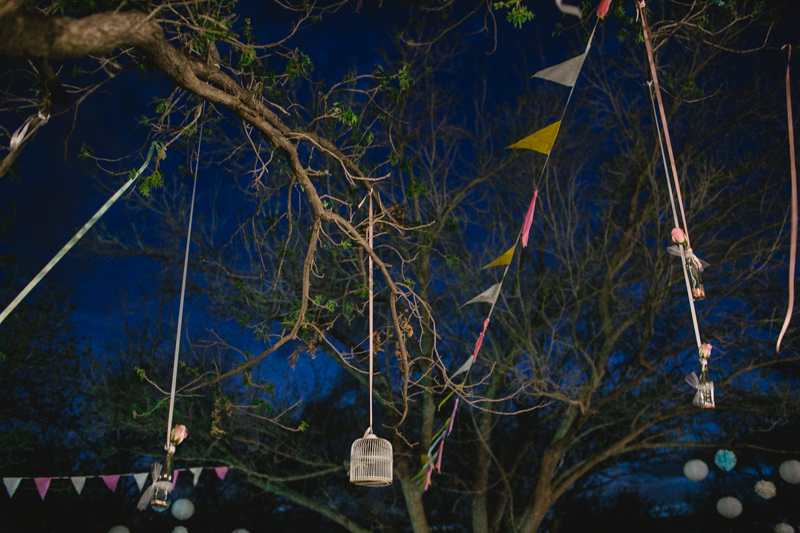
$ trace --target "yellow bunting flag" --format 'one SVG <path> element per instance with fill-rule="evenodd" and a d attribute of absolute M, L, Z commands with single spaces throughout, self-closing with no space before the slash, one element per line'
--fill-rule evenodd
<path fill-rule="evenodd" d="M 516 244 L 513 246 L 502 255 L 490 263 L 483 267 L 481 270 L 496 266 L 502 266 L 510 264 L 515 250 Z"/>
<path fill-rule="evenodd" d="M 509 146 L 508 148 L 521 148 L 534 150 L 544 154 L 549 154 L 554 143 L 559 130 L 561 121 L 558 121 L 550 125 Z"/>

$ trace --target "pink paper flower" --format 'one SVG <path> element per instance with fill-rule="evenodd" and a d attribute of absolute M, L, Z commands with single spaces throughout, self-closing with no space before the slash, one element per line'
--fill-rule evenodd
<path fill-rule="evenodd" d="M 686 245 L 686 237 L 682 229 L 678 227 L 672 228 L 671 235 L 672 241 L 677 244 L 681 244 Z"/>
<path fill-rule="evenodd" d="M 755 491 L 758 496 L 764 499 L 770 499 L 776 496 L 777 491 L 775 485 L 769 481 L 761 480 L 756 483 L 755 487 Z"/>
<path fill-rule="evenodd" d="M 709 358 L 712 350 L 712 346 L 711 345 L 707 343 L 703 343 L 700 348 L 699 350 L 699 354 L 700 358 L 707 359 Z"/>
<path fill-rule="evenodd" d="M 596 13 L 599 18 L 604 18 L 609 10 L 611 2 L 611 0 L 601 0 L 600 4 L 597 9 Z"/>
<path fill-rule="evenodd" d="M 170 436 L 170 440 L 172 444 L 177 445 L 181 443 L 188 435 L 188 431 L 184 425 L 176 425 L 172 430 Z"/>

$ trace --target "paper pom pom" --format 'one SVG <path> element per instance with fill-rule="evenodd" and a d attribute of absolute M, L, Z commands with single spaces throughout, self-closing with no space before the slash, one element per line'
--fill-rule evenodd
<path fill-rule="evenodd" d="M 717 501 L 717 510 L 723 517 L 730 518 L 737 518 L 742 512 L 742 505 L 740 501 L 733 497 L 724 497 Z"/>
<path fill-rule="evenodd" d="M 130 531 L 127 527 L 122 525 L 118 525 L 111 528 L 108 533 L 130 533 Z"/>
<path fill-rule="evenodd" d="M 695 482 L 700 481 L 706 478 L 709 472 L 706 463 L 698 459 L 693 459 L 686 463 L 683 470 L 685 477 Z"/>
<path fill-rule="evenodd" d="M 730 472 L 736 464 L 737 459 L 733 451 L 720 449 L 715 455 L 714 461 L 717 466 L 723 470 Z"/>
<path fill-rule="evenodd" d="M 764 499 L 770 499 L 776 496 L 776 487 L 772 482 L 761 480 L 756 483 L 755 487 L 755 491 L 758 496 Z"/>
<path fill-rule="evenodd" d="M 179 520 L 186 520 L 190 518 L 194 514 L 195 508 L 192 502 L 185 498 L 183 498 L 178 500 L 173 503 L 171 513 L 172 511 L 173 516 Z"/>
<path fill-rule="evenodd" d="M 774 531 L 776 533 L 794 533 L 794 528 L 788 524 L 784 522 L 785 523 L 780 523 L 775 526 Z"/>
<path fill-rule="evenodd" d="M 779 469 L 780 477 L 789 483 L 794 484 L 800 483 L 800 461 L 794 460 L 787 460 L 780 465 Z"/>

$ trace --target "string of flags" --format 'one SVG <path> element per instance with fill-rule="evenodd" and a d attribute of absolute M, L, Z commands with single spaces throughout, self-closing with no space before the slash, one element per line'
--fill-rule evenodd
<path fill-rule="evenodd" d="M 69 479 L 79 496 L 85 485 L 87 479 L 101 478 L 110 491 L 115 492 L 121 477 L 133 477 L 140 492 L 142 491 L 150 473 L 145 471 L 140 473 L 131 473 L 108 475 L 70 476 L 30 477 L 3 477 L 3 483 L 9 497 L 12 498 L 23 480 L 32 479 L 42 500 L 44 500 L 52 480 Z M 197 485 L 203 470 L 213 469 L 220 480 L 224 480 L 230 467 L 226 466 L 217 466 L 215 467 L 195 467 L 174 469 L 172 479 L 172 488 L 174 489 L 179 473 L 189 471 L 192 475 L 193 487 Z"/>
<path fill-rule="evenodd" d="M 469 377 L 471 368 L 476 361 L 486 335 L 492 314 L 515 253 L 517 244 L 521 242 L 523 249 L 527 247 L 538 195 L 538 188 L 545 171 L 578 78 L 589 52 L 597 25 L 597 20 L 583 53 L 559 64 L 538 71 L 533 77 L 570 87 L 570 92 L 560 119 L 511 145 L 507 148 L 532 150 L 547 155 L 538 182 L 534 187 L 531 200 L 516 241 L 507 251 L 480 269 L 485 270 L 493 267 L 506 266 L 500 281 L 465 303 L 461 307 L 477 303 L 489 303 L 490 308 L 472 352 L 454 373 L 450 375 L 450 381 L 463 374 L 462 383 L 454 385 L 453 390 L 438 404 L 438 411 L 445 405 L 456 392 L 464 387 Z M 455 418 L 459 405 L 460 398 L 456 396 L 451 414 L 433 436 L 430 447 L 422 457 L 423 466 L 413 479 L 422 484 L 424 492 L 430 487 L 434 469 L 441 474 L 441 465 L 446 438 L 452 433 Z M 597 11 L 598 18 L 603 18 L 608 10 L 611 0 L 603 0 Z M 580 10 L 571 6 L 562 6 L 561 2 L 557 0 L 556 5 L 566 13 L 580 15 Z"/>

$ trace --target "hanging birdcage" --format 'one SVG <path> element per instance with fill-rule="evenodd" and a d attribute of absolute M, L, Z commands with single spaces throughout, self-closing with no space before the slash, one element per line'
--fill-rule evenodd
<path fill-rule="evenodd" d="M 393 450 L 390 442 L 379 438 L 372 433 L 373 412 L 372 407 L 373 378 L 374 340 L 373 315 L 373 268 L 372 255 L 369 255 L 369 290 L 368 294 L 369 310 L 369 426 L 363 437 L 355 441 L 351 446 L 350 477 L 350 482 L 358 485 L 370 487 L 383 487 L 391 484 L 393 477 Z M 369 191 L 369 211 L 368 244 L 371 251 L 373 247 L 373 219 L 372 190 Z"/>
<path fill-rule="evenodd" d="M 391 444 L 388 440 L 379 438 L 368 430 L 368 434 L 354 442 L 351 447 L 350 476 L 350 482 L 358 485 L 370 487 L 383 487 L 391 484 L 393 480 L 393 450 Z"/>

